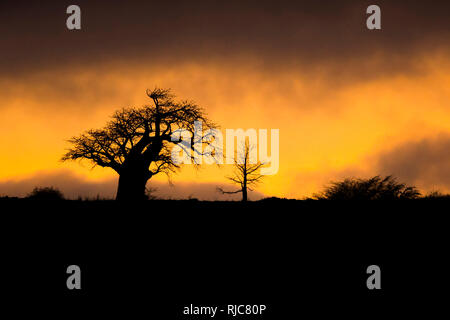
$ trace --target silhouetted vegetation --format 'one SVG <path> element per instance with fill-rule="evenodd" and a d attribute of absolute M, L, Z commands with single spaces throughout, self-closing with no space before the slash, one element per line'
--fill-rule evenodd
<path fill-rule="evenodd" d="M 27 195 L 27 198 L 37 200 L 64 200 L 64 196 L 62 192 L 58 189 L 53 187 L 35 187 L 32 192 Z"/>
<path fill-rule="evenodd" d="M 145 195 L 147 200 L 157 200 L 158 198 L 154 193 L 158 190 L 156 189 L 158 188 L 146 187 Z"/>
<path fill-rule="evenodd" d="M 112 168 L 119 174 L 119 181 L 116 199 L 135 200 L 142 200 L 147 199 L 145 191 L 147 181 L 153 176 L 162 172 L 168 174 L 175 171 L 180 166 L 172 161 L 171 148 L 176 142 L 171 142 L 171 135 L 178 129 L 187 130 L 194 138 L 194 121 L 201 121 L 203 128 L 208 129 L 216 127 L 206 116 L 202 108 L 192 102 L 185 101 L 177 102 L 173 101 L 174 96 L 168 90 L 156 88 L 152 91 L 148 90 L 147 94 L 154 104 L 138 108 L 130 108 L 117 111 L 103 129 L 90 130 L 78 137 L 74 137 L 68 141 L 73 145 L 63 157 L 62 161 L 87 159 L 95 165 Z M 194 152 L 194 142 L 186 152 Z M 205 137 L 198 137 L 198 142 L 203 143 Z"/>
<path fill-rule="evenodd" d="M 448 194 L 444 194 L 438 191 L 434 191 L 430 192 L 423 197 L 423 199 L 432 200 L 450 200 L 450 195 Z"/>
<path fill-rule="evenodd" d="M 321 200 L 384 200 L 407 199 L 416 199 L 420 197 L 420 193 L 415 186 L 408 186 L 404 183 L 400 183 L 392 176 L 387 176 L 383 178 L 379 176 L 375 176 L 367 179 L 353 178 L 348 178 L 342 181 L 332 182 L 322 193 L 315 195 L 315 198 Z"/>
<path fill-rule="evenodd" d="M 251 153 L 256 150 L 256 146 L 250 145 L 247 140 L 240 148 L 237 152 L 237 155 L 234 161 L 234 166 L 235 170 L 232 176 L 227 177 L 227 179 L 236 184 L 240 186 L 240 189 L 233 191 L 226 191 L 219 187 L 216 189 L 220 192 L 224 194 L 231 194 L 242 193 L 242 201 L 248 201 L 248 190 L 253 191 L 251 187 L 259 183 L 264 176 L 258 173 L 263 164 L 262 162 L 253 163 Z"/>

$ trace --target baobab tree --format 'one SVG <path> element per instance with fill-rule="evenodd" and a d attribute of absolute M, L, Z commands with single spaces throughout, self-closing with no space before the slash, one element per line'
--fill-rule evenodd
<path fill-rule="evenodd" d="M 171 156 L 171 150 L 175 143 L 171 141 L 171 135 L 177 130 L 187 130 L 194 140 L 195 121 L 201 121 L 203 126 L 210 129 L 216 127 L 206 116 L 205 111 L 193 102 L 186 101 L 176 102 L 170 90 L 157 88 L 146 92 L 153 104 L 137 108 L 125 108 L 114 113 L 111 119 L 103 129 L 90 130 L 69 140 L 72 146 L 63 157 L 62 161 L 87 159 L 95 166 L 107 167 L 113 169 L 119 176 L 116 200 L 128 200 L 145 199 L 146 184 L 150 178 L 159 173 L 169 174 L 179 168 L 179 164 L 175 163 Z M 201 152 L 201 150 L 194 150 L 195 143 L 191 143 L 192 152 Z M 203 141 L 202 136 L 196 138 Z"/>
<path fill-rule="evenodd" d="M 226 191 L 222 188 L 218 187 L 217 190 L 224 194 L 231 194 L 242 193 L 242 201 L 248 201 L 248 190 L 253 191 L 252 187 L 259 183 L 264 176 L 259 173 L 261 168 L 265 164 L 263 163 L 254 161 L 252 154 L 256 150 L 256 146 L 250 143 L 246 140 L 240 147 L 237 151 L 233 166 L 234 166 L 234 171 L 232 175 L 226 178 L 239 186 L 239 189 L 234 191 Z"/>

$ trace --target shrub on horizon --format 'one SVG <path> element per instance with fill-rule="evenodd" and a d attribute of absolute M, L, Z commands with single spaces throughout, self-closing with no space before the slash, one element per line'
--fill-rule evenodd
<path fill-rule="evenodd" d="M 406 184 L 397 182 L 396 178 L 390 175 L 383 178 L 378 175 L 368 179 L 354 178 L 347 178 L 342 181 L 332 182 L 330 186 L 326 187 L 324 191 L 314 196 L 315 199 L 322 200 L 389 200 L 412 199 L 416 199 L 420 197 L 420 193 L 415 186 L 407 186 Z"/>
<path fill-rule="evenodd" d="M 35 187 L 32 192 L 27 195 L 28 200 L 29 199 L 38 200 L 64 200 L 64 196 L 62 192 L 58 189 L 53 187 Z"/>

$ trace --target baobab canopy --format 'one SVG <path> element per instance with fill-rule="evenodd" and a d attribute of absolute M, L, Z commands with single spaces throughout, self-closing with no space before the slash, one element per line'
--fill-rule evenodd
<path fill-rule="evenodd" d="M 189 101 L 175 101 L 174 97 L 168 89 L 157 88 L 153 90 L 147 90 L 147 94 L 153 103 L 139 108 L 125 108 L 114 113 L 111 120 L 101 129 L 92 129 L 80 135 L 69 140 L 72 146 L 63 157 L 62 161 L 73 160 L 88 160 L 95 166 L 107 167 L 111 168 L 119 174 L 119 179 L 117 195 L 117 199 L 143 199 L 145 195 L 145 187 L 148 180 L 153 176 L 162 172 L 168 174 L 175 171 L 179 166 L 171 158 L 171 147 L 176 143 L 171 141 L 171 136 L 174 131 L 181 129 L 194 133 L 194 121 L 202 121 L 204 127 L 212 128 L 216 126 L 207 118 L 203 109 L 193 102 Z"/>

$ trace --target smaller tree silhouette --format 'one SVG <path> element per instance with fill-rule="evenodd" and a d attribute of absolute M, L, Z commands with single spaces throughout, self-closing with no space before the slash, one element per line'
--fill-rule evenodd
<path fill-rule="evenodd" d="M 366 179 L 348 178 L 342 181 L 334 182 L 321 193 L 314 196 L 316 199 L 323 200 L 384 200 L 407 199 L 416 199 L 421 195 L 415 186 L 408 186 L 404 183 L 400 183 L 391 175 L 382 178 L 378 175 L 371 178 Z"/>
<path fill-rule="evenodd" d="M 28 199 L 41 200 L 64 200 L 64 196 L 62 192 L 58 189 L 53 187 L 35 187 L 32 192 L 27 195 Z"/>
<path fill-rule="evenodd" d="M 251 155 L 252 151 L 254 151 L 256 147 L 255 145 L 250 145 L 248 141 L 245 141 L 241 146 L 237 152 L 234 162 L 234 167 L 235 169 L 233 175 L 226 178 L 235 184 L 239 185 L 240 189 L 235 191 L 226 191 L 219 187 L 216 189 L 223 194 L 231 194 L 242 193 L 242 201 L 248 201 L 248 190 L 253 191 L 252 187 L 259 183 L 264 176 L 259 173 L 260 168 L 265 164 L 260 162 L 253 163 Z"/>

